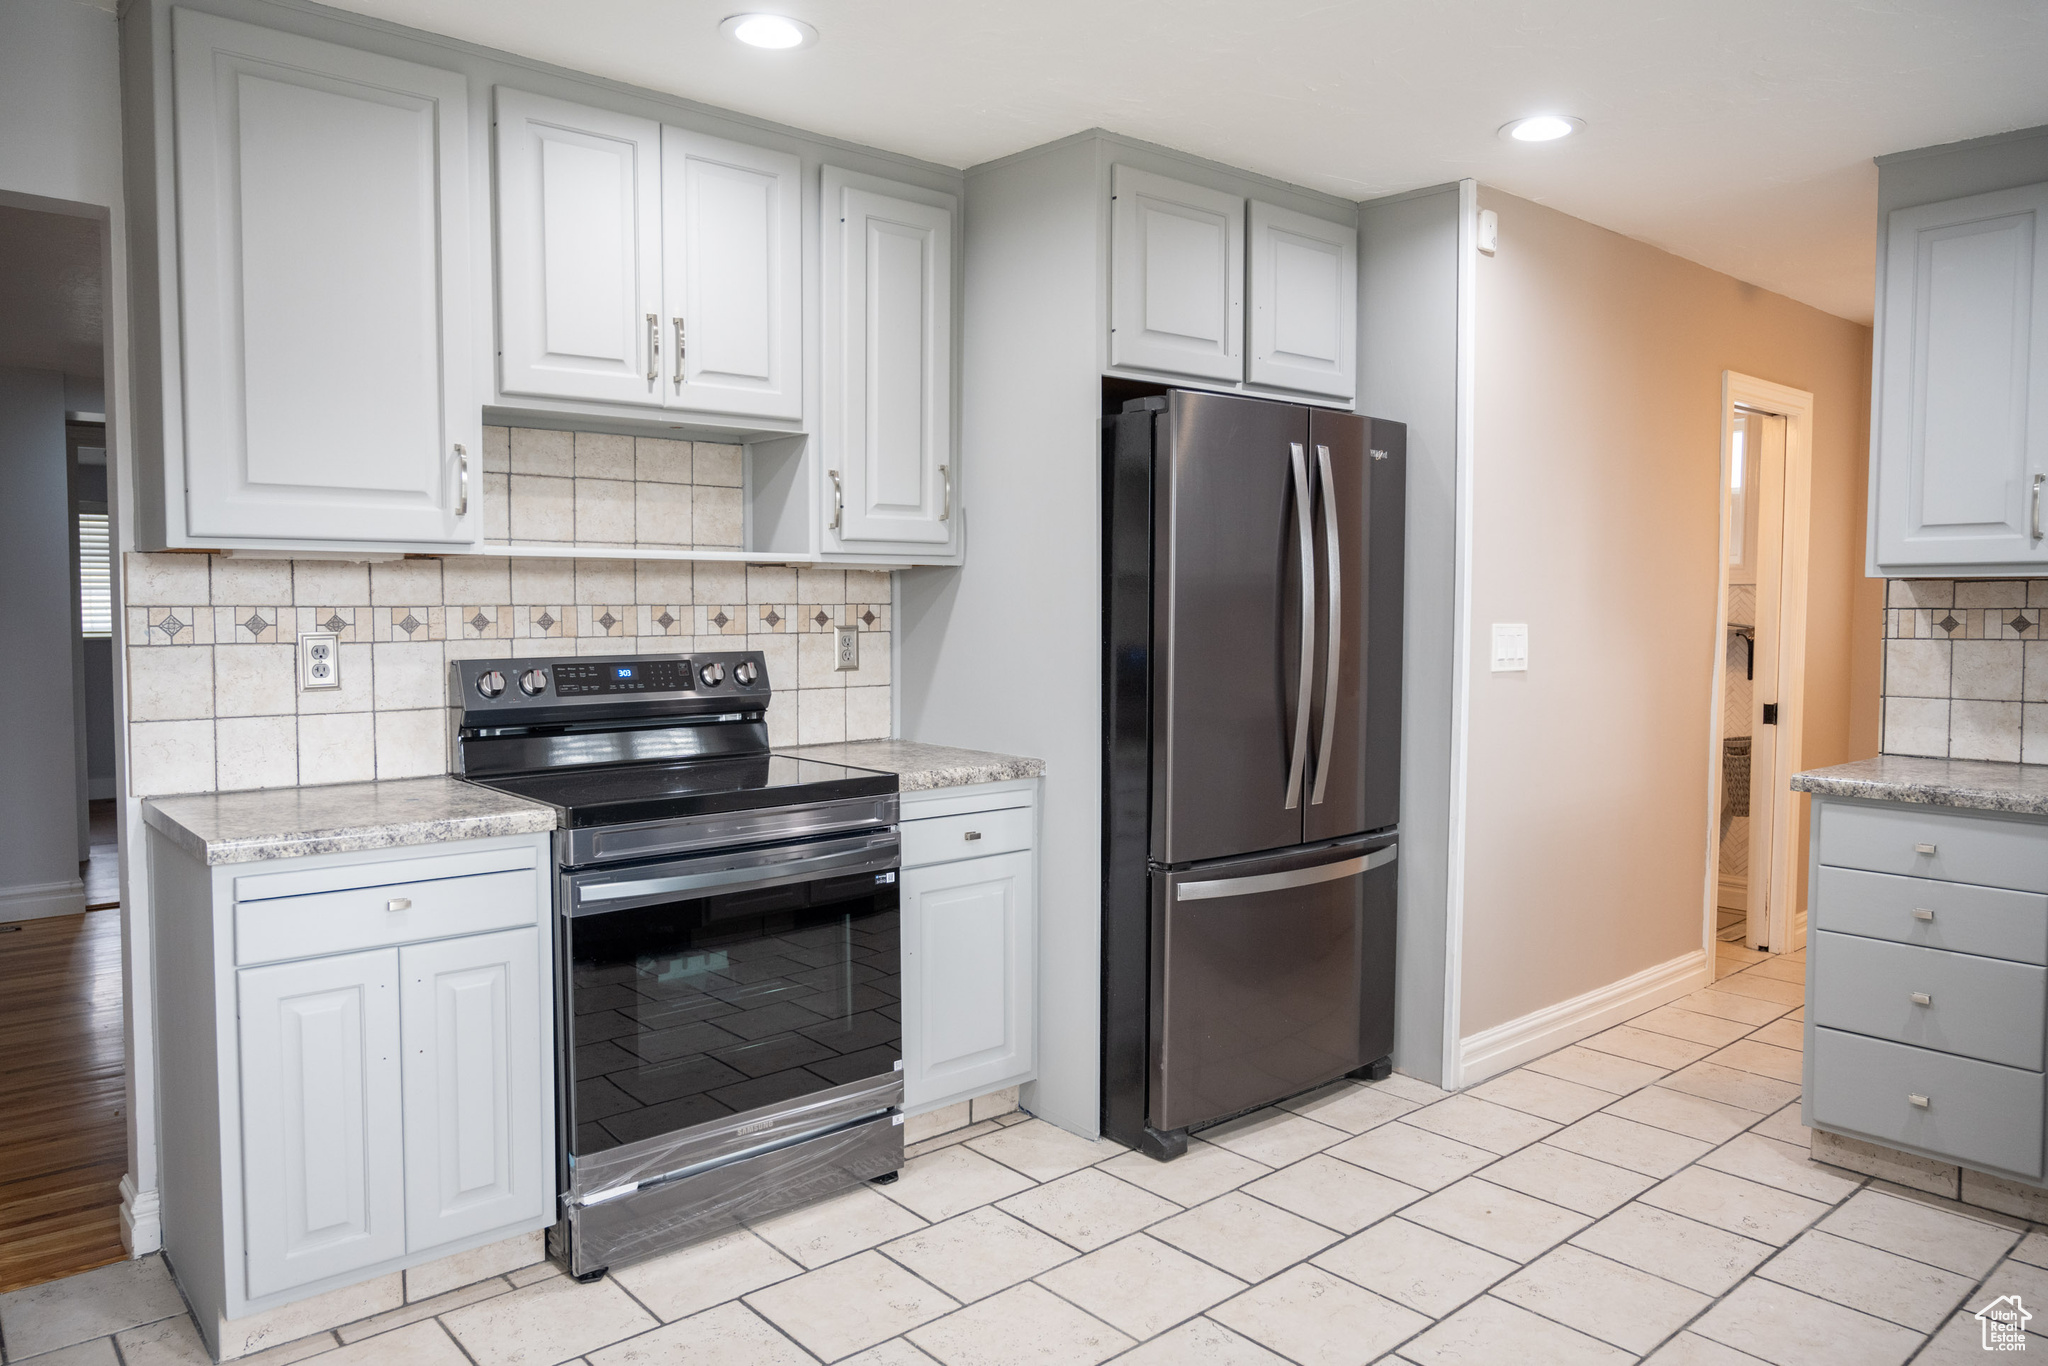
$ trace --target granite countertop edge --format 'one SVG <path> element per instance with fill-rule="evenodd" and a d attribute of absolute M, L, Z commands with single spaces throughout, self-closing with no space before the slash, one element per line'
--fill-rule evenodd
<path fill-rule="evenodd" d="M 1041 777 L 1047 767 L 1042 759 L 901 740 L 873 740 L 823 744 L 777 749 L 778 754 L 897 774 L 902 794 Z"/>
<path fill-rule="evenodd" d="M 1879 755 L 1874 758 L 1798 773 L 1791 779 L 1791 790 L 1817 795 L 2018 814 L 2048 815 L 2048 765 L 1892 755 Z"/>
<path fill-rule="evenodd" d="M 395 848 L 553 831 L 559 822 L 553 808 L 444 777 L 447 812 L 437 813 L 428 808 L 395 819 L 349 818 L 338 811 L 334 819 L 316 821 L 302 828 L 208 830 L 208 825 L 242 823 L 217 811 L 223 800 L 259 798 L 259 793 L 197 794 L 144 799 L 144 823 L 210 866 Z M 308 788 L 259 790 L 274 799 L 288 792 L 296 803 L 310 800 L 342 806 L 354 798 L 375 805 L 378 791 L 435 781 L 412 779 L 389 784 L 370 783 Z M 422 806 L 432 808 L 431 795 L 415 789 L 411 797 L 429 796 Z M 489 810 L 458 809 L 470 805 L 489 805 Z M 197 804 L 211 804 L 216 810 L 192 810 Z"/>

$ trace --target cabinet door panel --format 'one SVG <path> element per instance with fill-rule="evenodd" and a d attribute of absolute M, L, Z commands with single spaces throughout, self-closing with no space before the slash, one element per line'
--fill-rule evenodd
<path fill-rule="evenodd" d="M 1035 899 L 1033 854 L 1022 852 L 906 871 L 903 875 L 905 918 L 905 1104 L 914 1106 L 950 1096 L 976 1094 L 1024 1077 L 1035 1066 Z"/>
<path fill-rule="evenodd" d="M 238 975 L 247 1292 L 253 1298 L 400 1256 L 406 1249 L 401 1110 L 398 950 L 383 950 L 240 971 Z"/>
<path fill-rule="evenodd" d="M 1356 267 L 1356 229 L 1254 201 L 1250 208 L 1250 290 L 1252 313 L 1249 382 L 1341 398 L 1355 395 Z"/>
<path fill-rule="evenodd" d="M 1230 381 L 1243 380 L 1243 303 L 1245 204 L 1243 198 L 1117 165 L 1113 170 L 1111 364 Z"/>
<path fill-rule="evenodd" d="M 659 124 L 499 87 L 497 101 L 500 387 L 509 394 L 658 405 L 661 334 Z"/>
<path fill-rule="evenodd" d="M 416 1252 L 544 1214 L 551 1166 L 542 1091 L 538 936 L 535 930 L 518 930 L 408 946 L 400 951 L 403 1004 L 407 1247 Z"/>
<path fill-rule="evenodd" d="M 889 195 L 876 182 L 827 167 L 824 174 L 827 206 L 825 269 L 825 467 L 839 476 L 840 486 L 826 490 L 827 531 L 841 543 L 947 543 L 952 539 L 951 388 L 952 197 L 911 190 L 942 205 Z"/>
<path fill-rule="evenodd" d="M 786 418 L 801 417 L 801 161 L 797 157 L 664 126 L 663 145 L 665 344 L 671 347 L 663 389 L 667 406 L 703 411 Z"/>
<path fill-rule="evenodd" d="M 174 10 L 186 519 L 188 535 L 324 541 L 459 543 L 476 539 L 481 498 L 462 511 L 459 444 L 471 459 L 472 495 L 481 493 L 481 414 L 470 378 L 467 82 L 451 73 L 181 9 Z"/>
<path fill-rule="evenodd" d="M 2041 230 L 2048 213 L 2048 184 L 1895 211 L 1889 221 L 1877 439 L 1878 485 L 1878 563 L 1886 566 L 2048 563 L 2048 544 L 2034 534 L 2034 481 L 2048 473 L 2048 247 Z"/>

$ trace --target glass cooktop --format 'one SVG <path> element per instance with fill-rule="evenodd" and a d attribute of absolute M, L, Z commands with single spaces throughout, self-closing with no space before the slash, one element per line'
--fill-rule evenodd
<path fill-rule="evenodd" d="M 583 828 L 891 794 L 900 790 L 897 775 L 771 753 L 670 763 L 641 763 L 555 770 L 519 775 L 471 777 L 466 780 L 552 806 L 561 812 L 564 828 Z"/>

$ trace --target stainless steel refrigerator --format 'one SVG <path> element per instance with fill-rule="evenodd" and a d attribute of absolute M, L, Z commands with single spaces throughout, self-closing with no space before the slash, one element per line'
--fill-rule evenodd
<path fill-rule="evenodd" d="M 1176 390 L 1131 400 L 1105 422 L 1104 1132 L 1163 1159 L 1184 1151 L 1187 1131 L 1351 1075 L 1384 1076 L 1392 1048 L 1399 777 L 1405 426 L 1362 416 L 1251 398 Z"/>

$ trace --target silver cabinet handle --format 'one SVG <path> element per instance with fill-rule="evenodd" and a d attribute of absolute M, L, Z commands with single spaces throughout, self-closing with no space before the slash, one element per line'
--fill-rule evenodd
<path fill-rule="evenodd" d="M 1908 997 L 1915 1006 L 1931 1006 L 1931 995 L 1924 992 L 1911 992 Z"/>
<path fill-rule="evenodd" d="M 1293 478 L 1296 492 L 1298 534 L 1301 565 L 1300 644 L 1296 723 L 1283 809 L 1293 810 L 1299 806 L 1307 754 L 1314 645 L 1314 552 L 1311 524 L 1310 495 L 1304 444 L 1290 443 Z"/>
<path fill-rule="evenodd" d="M 1917 855 L 1932 856 L 1937 852 L 1937 846 L 1932 843 L 1915 843 L 1914 850 Z"/>
<path fill-rule="evenodd" d="M 456 514 L 458 518 L 467 516 L 469 509 L 470 471 L 469 458 L 464 445 L 459 443 L 453 447 L 459 463 L 459 499 Z"/>
<path fill-rule="evenodd" d="M 1932 922 L 1935 918 L 1935 911 L 1925 908 L 1915 908 L 1912 913 L 1914 919 L 1923 922 Z"/>
<path fill-rule="evenodd" d="M 1915 1107 L 1925 1109 L 1930 1108 L 1930 1098 L 1925 1095 L 1910 1092 L 1907 1097 L 1908 1102 Z"/>
<path fill-rule="evenodd" d="M 1341 645 L 1341 551 L 1339 521 L 1334 503 L 1334 483 L 1330 451 L 1327 445 L 1318 444 L 1316 448 L 1321 485 L 1321 503 L 1326 536 L 1328 582 L 1327 589 L 1325 699 L 1322 722 L 1322 732 L 1311 804 L 1321 804 L 1325 796 L 1331 764 L 1334 732 L 1337 719 Z"/>
<path fill-rule="evenodd" d="M 980 841 L 983 837 L 982 832 L 969 830 L 965 832 L 963 836 L 964 841 Z"/>
<path fill-rule="evenodd" d="M 659 338 L 658 315 L 650 313 L 646 315 L 648 349 L 648 369 L 646 378 L 649 383 L 659 382 Z"/>
<path fill-rule="evenodd" d="M 686 354 L 685 325 L 683 317 L 677 316 L 672 319 L 675 347 L 675 359 L 673 369 L 673 381 L 675 386 L 679 391 L 684 379 L 683 367 Z"/>
<path fill-rule="evenodd" d="M 413 903 L 410 898 L 400 897 L 389 900 L 386 908 L 388 912 L 401 912 L 411 909 Z"/>
<path fill-rule="evenodd" d="M 943 503 L 940 518 L 942 522 L 949 521 L 952 497 L 949 465 L 941 464 L 938 468 L 942 479 L 943 489 Z"/>
<path fill-rule="evenodd" d="M 2032 539 L 2039 540 L 2043 537 L 2041 514 L 2043 482 L 2048 480 L 2048 475 L 2036 474 L 2033 478 L 2031 492 L 2030 530 Z"/>
<path fill-rule="evenodd" d="M 828 529 L 836 531 L 842 529 L 844 507 L 843 484 L 839 470 L 827 470 L 833 484 L 834 512 Z"/>

